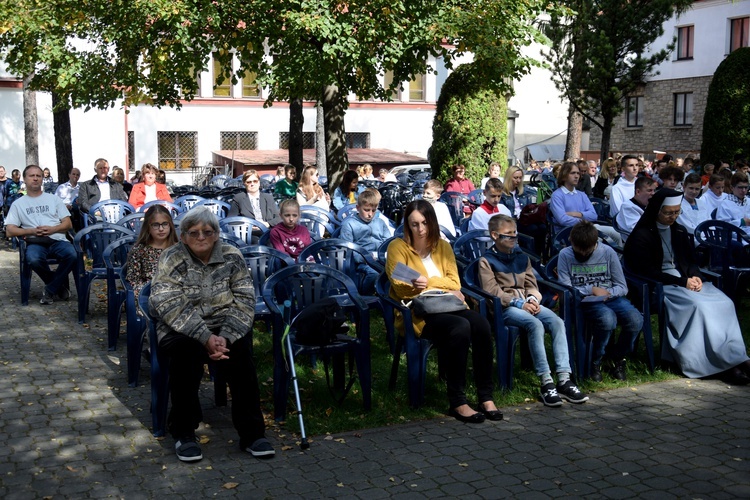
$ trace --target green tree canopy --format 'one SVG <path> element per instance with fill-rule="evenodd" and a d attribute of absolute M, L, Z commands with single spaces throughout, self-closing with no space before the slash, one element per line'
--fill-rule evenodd
<path fill-rule="evenodd" d="M 750 82 L 748 78 L 748 68 L 750 68 L 750 48 L 745 47 L 734 51 L 725 58 L 715 71 L 709 89 L 704 118 L 701 157 L 702 163 L 712 163 L 722 160 L 730 163 L 737 154 L 746 158 L 750 153 Z"/>
<path fill-rule="evenodd" d="M 693 4 L 692 0 L 633 0 L 625 2 L 618 0 L 565 0 L 559 3 L 574 13 L 559 11 L 550 14 L 550 18 L 544 30 L 553 43 L 545 56 L 552 68 L 554 81 L 559 91 L 575 108 L 602 130 L 601 156 L 603 161 L 609 153 L 611 131 L 614 120 L 624 109 L 624 98 L 646 79 L 656 66 L 668 58 L 672 47 L 655 52 L 648 52 L 651 43 L 664 33 L 663 24 L 675 14 L 683 12 Z"/>
<path fill-rule="evenodd" d="M 490 163 L 496 161 L 503 165 L 507 165 L 507 104 L 504 96 L 485 82 L 475 71 L 477 63 L 460 65 L 447 79 L 442 89 L 433 123 L 433 142 L 430 151 L 430 161 L 434 177 L 444 182 L 452 176 L 451 167 L 456 164 L 463 164 L 466 168 L 467 176 L 476 183 L 484 176 Z"/>

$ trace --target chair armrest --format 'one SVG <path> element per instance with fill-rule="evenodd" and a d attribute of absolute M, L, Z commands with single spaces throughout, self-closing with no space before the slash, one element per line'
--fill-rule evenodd
<path fill-rule="evenodd" d="M 465 286 L 461 288 L 461 292 L 466 296 L 470 297 L 477 301 L 479 305 L 479 313 L 486 317 L 487 313 L 487 307 L 485 299 L 481 294 L 475 292 L 471 289 Z"/>
<path fill-rule="evenodd" d="M 723 277 L 719 274 L 704 268 L 701 268 L 700 270 L 703 277 L 707 278 L 707 280 L 713 283 L 717 288 L 722 289 L 723 283 Z"/>

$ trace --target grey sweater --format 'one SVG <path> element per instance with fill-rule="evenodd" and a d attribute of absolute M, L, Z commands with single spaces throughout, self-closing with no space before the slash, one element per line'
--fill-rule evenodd
<path fill-rule="evenodd" d="M 607 245 L 600 242 L 591 256 L 584 262 L 579 262 L 575 259 L 572 247 L 565 248 L 559 253 L 558 268 L 559 281 L 567 286 L 572 286 L 584 296 L 592 295 L 592 287 L 604 288 L 614 297 L 625 296 L 628 291 L 622 267 L 615 251 Z"/>

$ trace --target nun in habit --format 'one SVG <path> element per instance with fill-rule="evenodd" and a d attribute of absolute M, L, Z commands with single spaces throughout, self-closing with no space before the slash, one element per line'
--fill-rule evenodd
<path fill-rule="evenodd" d="M 717 375 L 735 384 L 745 384 L 750 382 L 750 364 L 733 303 L 728 297 L 710 283 L 701 282 L 699 266 L 695 263 L 693 247 L 689 242 L 687 230 L 676 221 L 681 212 L 682 193 L 664 187 L 652 197 L 643 215 L 628 238 L 624 250 L 624 258 L 627 267 L 638 274 L 663 283 L 667 325 L 667 335 L 662 347 L 662 359 L 677 363 L 686 377 L 695 378 Z"/>

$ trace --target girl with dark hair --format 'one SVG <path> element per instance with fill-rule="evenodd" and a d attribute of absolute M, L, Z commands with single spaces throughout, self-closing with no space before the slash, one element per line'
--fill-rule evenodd
<path fill-rule="evenodd" d="M 146 212 L 139 235 L 128 256 L 126 278 L 133 287 L 137 298 L 142 287 L 150 281 L 156 269 L 159 258 L 163 250 L 177 243 L 177 236 L 170 212 L 163 205 L 153 205 Z"/>
<path fill-rule="evenodd" d="M 441 359 L 445 364 L 448 399 L 450 404 L 449 414 L 462 422 L 481 423 L 487 418 L 491 420 L 502 420 L 502 415 L 492 400 L 492 343 L 490 326 L 486 318 L 468 308 L 457 312 L 428 314 L 421 318 L 412 315 L 415 335 L 431 339 L 440 351 Z M 449 243 L 441 240 L 438 222 L 432 205 L 424 200 L 415 200 L 407 205 L 404 215 L 404 237 L 391 241 L 387 252 L 386 271 L 391 283 L 390 296 L 396 300 L 411 300 L 428 290 L 439 290 L 448 292 L 463 300 L 459 275 L 453 251 Z M 465 391 L 468 354 L 472 345 L 473 368 L 480 412 L 476 412 L 469 406 Z M 419 277 L 409 282 L 400 281 L 392 276 L 399 262 L 419 273 Z M 396 327 L 403 332 L 403 317 L 397 313 Z"/>
<path fill-rule="evenodd" d="M 357 197 L 361 190 L 359 187 L 358 182 L 359 174 L 354 170 L 347 170 L 344 174 L 341 184 L 338 186 L 334 192 L 332 204 L 337 212 L 346 205 L 356 203 Z"/>

